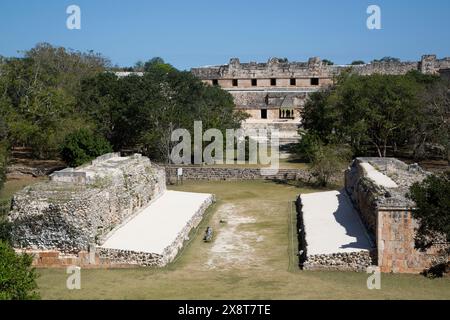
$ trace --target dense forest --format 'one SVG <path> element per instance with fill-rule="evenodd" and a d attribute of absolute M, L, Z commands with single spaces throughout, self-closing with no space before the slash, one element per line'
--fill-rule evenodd
<path fill-rule="evenodd" d="M 450 160 L 450 85 L 447 79 L 432 75 L 426 75 L 414 71 L 404 75 L 382 75 L 360 76 L 345 71 L 336 80 L 334 85 L 311 95 L 302 112 L 302 142 L 295 148 L 298 154 L 310 160 L 314 160 L 314 156 L 322 146 L 334 147 L 334 149 L 348 148 L 352 156 L 372 156 L 383 157 L 390 156 L 411 158 L 417 160 L 430 158 Z"/>
<path fill-rule="evenodd" d="M 204 130 L 210 128 L 237 128 L 247 115 L 240 112 L 234 112 L 234 104 L 231 95 L 217 87 L 207 86 L 188 72 L 178 70 L 160 58 L 154 58 L 144 63 L 140 61 L 136 66 L 145 73 L 142 77 L 134 75 L 120 78 L 113 73 L 110 61 L 101 55 L 93 52 L 84 53 L 42 43 L 25 52 L 21 58 L 0 58 L 0 168 L 4 168 L 10 148 L 19 146 L 31 148 L 34 159 L 54 159 L 62 157 L 69 165 L 78 165 L 99 154 L 109 151 L 130 150 L 140 152 L 158 161 L 166 161 L 171 147 L 170 136 L 172 130 L 179 128 L 192 129 L 194 120 L 202 120 Z M 4 177 L 4 171 L 0 170 L 0 182 Z"/>

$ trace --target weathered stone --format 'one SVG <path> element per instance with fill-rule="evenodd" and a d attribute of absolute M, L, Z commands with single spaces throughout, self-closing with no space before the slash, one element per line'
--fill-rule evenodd
<path fill-rule="evenodd" d="M 138 155 L 127 157 L 119 157 L 116 153 L 96 159 L 90 165 L 54 173 L 49 181 L 40 183 L 27 187 L 14 195 L 9 220 L 13 223 L 12 238 L 15 247 L 20 249 L 35 250 L 53 250 L 65 253 L 77 253 L 81 251 L 88 251 L 91 243 L 101 244 L 108 233 L 115 227 L 133 215 L 138 210 L 160 195 L 166 188 L 164 169 L 151 163 L 149 159 Z"/>

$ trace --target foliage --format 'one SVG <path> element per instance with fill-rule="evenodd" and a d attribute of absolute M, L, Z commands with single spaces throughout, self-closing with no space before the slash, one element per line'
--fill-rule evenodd
<path fill-rule="evenodd" d="M 32 256 L 27 254 L 16 254 L 9 244 L 8 244 L 0 240 L 0 300 L 23 300 L 38 299 L 39 295 L 37 291 L 37 286 L 36 281 L 37 275 L 34 268 L 32 268 Z"/>
<path fill-rule="evenodd" d="M 228 128 L 238 128 L 241 121 L 248 116 L 244 113 L 236 111 L 232 97 L 229 93 L 215 86 L 207 86 L 189 72 L 181 72 L 157 59 L 146 64 L 147 70 L 142 77 L 133 75 L 119 79 L 113 73 L 101 74 L 83 81 L 81 94 L 78 99 L 81 111 L 89 116 L 91 121 L 97 124 L 97 128 L 111 142 L 115 149 L 131 148 L 160 161 L 168 161 L 171 148 L 176 143 L 171 141 L 171 134 L 174 129 L 183 128 L 193 132 L 194 121 L 202 121 L 203 129 L 216 128 L 224 132 Z"/>
<path fill-rule="evenodd" d="M 319 185 L 323 187 L 327 186 L 335 173 L 341 174 L 341 171 L 346 168 L 351 158 L 351 153 L 350 149 L 346 146 L 342 145 L 330 145 L 325 146 L 319 145 L 313 156 L 311 170 L 312 174 L 316 179 Z"/>
<path fill-rule="evenodd" d="M 0 188 L 1 190 L 6 179 L 6 178 L 7 156 L 8 152 L 6 144 L 6 141 L 1 141 L 0 139 Z"/>
<path fill-rule="evenodd" d="M 300 130 L 301 139 L 299 143 L 295 146 L 293 151 L 297 155 L 299 160 L 311 162 L 313 161 L 319 150 L 323 145 L 323 143 L 319 136 L 312 132 L 307 132 L 303 130 Z"/>
<path fill-rule="evenodd" d="M 356 60 L 352 62 L 351 65 L 363 65 L 366 63 L 362 60 Z"/>
<path fill-rule="evenodd" d="M 387 156 L 388 151 L 395 153 L 401 146 L 414 152 L 428 143 L 435 143 L 449 147 L 449 98 L 448 87 L 442 80 L 433 76 L 419 75 L 413 72 L 403 76 L 381 75 L 362 76 L 344 72 L 338 77 L 336 86 L 310 95 L 309 99 L 302 112 L 304 128 L 312 134 L 318 135 L 325 144 L 333 143 L 350 144 L 354 155 L 367 154 L 372 148 L 380 158 Z"/>
<path fill-rule="evenodd" d="M 69 166 L 75 167 L 83 164 L 103 154 L 112 152 L 111 146 L 107 140 L 101 136 L 93 133 L 85 129 L 81 129 L 66 136 L 66 138 L 60 148 L 61 157 Z"/>
<path fill-rule="evenodd" d="M 327 59 L 323 59 L 322 61 L 324 65 L 330 65 L 328 66 L 334 65 L 334 61 L 333 63 L 332 61 Z"/>
<path fill-rule="evenodd" d="M 43 43 L 28 51 L 24 52 L 24 58 L 7 58 L 0 66 L 0 119 L 4 119 L 6 135 L 8 140 L 12 146 L 27 146 L 32 148 L 36 158 L 51 158 L 57 155 L 58 148 L 66 135 L 75 130 L 89 125 L 76 110 L 76 96 L 80 89 L 81 79 L 103 72 L 109 63 L 105 58 L 92 52 L 84 53 L 73 51 Z"/>
<path fill-rule="evenodd" d="M 395 57 L 386 56 L 380 59 L 376 59 L 372 61 L 374 62 L 391 63 L 397 63 L 401 61 L 400 59 Z"/>
<path fill-rule="evenodd" d="M 418 220 L 420 226 L 417 231 L 416 238 L 416 247 L 423 249 L 430 247 L 436 240 L 436 234 L 444 235 L 443 241 L 450 242 L 450 171 L 440 175 L 432 175 L 428 177 L 420 183 L 415 183 L 410 187 L 409 196 L 416 204 L 416 209 L 412 213 L 413 217 Z"/>

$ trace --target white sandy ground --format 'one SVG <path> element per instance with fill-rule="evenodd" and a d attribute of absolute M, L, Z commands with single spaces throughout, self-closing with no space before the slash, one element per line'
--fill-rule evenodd
<path fill-rule="evenodd" d="M 397 188 L 398 186 L 393 180 L 384 174 L 375 169 L 373 166 L 368 163 L 361 163 L 361 167 L 365 170 L 366 176 L 378 185 L 382 186 L 386 188 Z"/>
<path fill-rule="evenodd" d="M 181 230 L 185 227 L 187 223 L 207 199 L 213 195 L 209 194 L 170 191 L 166 191 L 162 196 L 153 202 L 123 226 L 117 230 L 112 235 L 101 247 L 105 248 L 126 250 L 150 253 L 162 254 L 165 248 L 171 244 L 176 238 Z"/>
<path fill-rule="evenodd" d="M 345 192 L 332 191 L 301 195 L 303 217 L 305 229 L 308 255 L 342 253 L 365 251 L 371 249 L 371 242 L 361 221 L 358 215 Z"/>

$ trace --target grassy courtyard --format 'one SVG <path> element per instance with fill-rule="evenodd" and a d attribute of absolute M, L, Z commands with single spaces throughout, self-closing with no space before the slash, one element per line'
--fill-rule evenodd
<path fill-rule="evenodd" d="M 247 182 L 188 182 L 170 189 L 197 192 L 207 192 L 216 194 L 218 202 L 208 211 L 207 216 L 199 228 L 193 232 L 189 243 L 173 264 L 163 269 L 142 268 L 103 270 L 99 269 L 82 269 L 81 274 L 81 290 L 69 291 L 66 287 L 67 276 L 64 269 L 40 269 L 38 282 L 42 298 L 47 299 L 450 299 L 450 278 L 431 280 L 418 275 L 382 275 L 381 290 L 368 290 L 366 286 L 367 275 L 362 273 L 342 272 L 323 272 L 301 271 L 296 267 L 295 215 L 293 211 L 292 202 L 299 193 L 314 192 L 310 189 L 301 189 L 295 186 L 261 181 L 249 181 Z M 214 237 L 212 243 L 203 243 L 202 238 L 206 226 L 214 227 Z"/>

